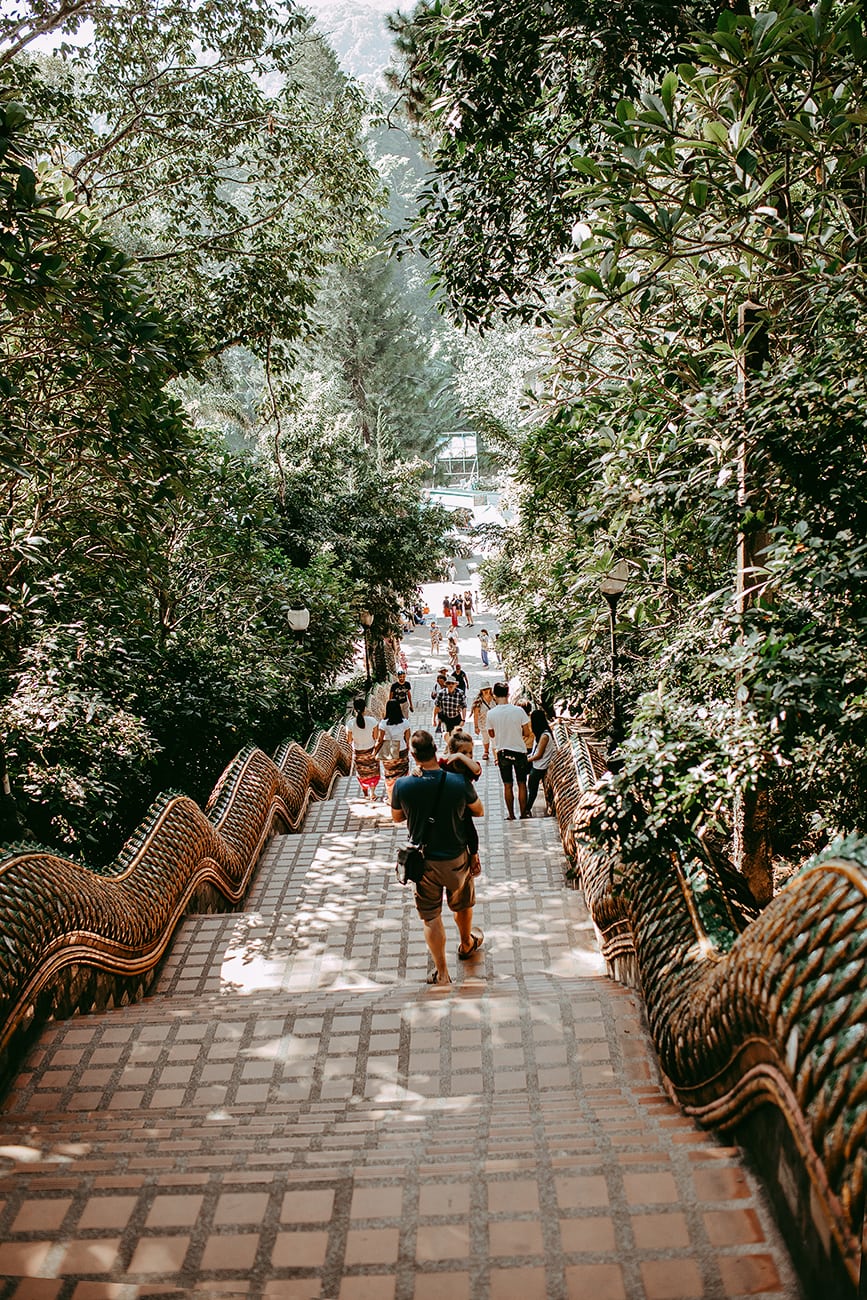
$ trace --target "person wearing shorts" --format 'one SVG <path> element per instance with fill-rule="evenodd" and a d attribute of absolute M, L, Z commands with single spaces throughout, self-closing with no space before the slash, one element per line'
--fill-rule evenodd
<path fill-rule="evenodd" d="M 413 706 L 411 685 L 407 682 L 405 668 L 401 667 L 398 671 L 396 680 L 391 684 L 389 698 L 397 701 L 400 705 L 404 719 L 408 718 Z"/>
<path fill-rule="evenodd" d="M 532 735 L 527 714 L 522 707 L 508 703 L 508 686 L 504 683 L 496 683 L 493 688 L 495 706 L 488 711 L 486 725 L 496 753 L 497 762 L 503 787 L 508 820 L 515 820 L 514 801 L 514 785 L 517 784 L 520 816 L 523 820 L 531 815 L 527 810 L 527 778 L 528 772 L 527 747 L 527 734 Z"/>
<path fill-rule="evenodd" d="M 445 688 L 440 690 L 437 695 L 435 705 L 435 714 L 437 722 L 441 724 L 447 733 L 462 725 L 466 717 L 466 697 L 464 691 L 458 688 L 456 680 L 452 677 L 448 677 L 446 683 Z"/>
<path fill-rule="evenodd" d="M 466 811 L 476 818 L 485 815 L 482 803 L 463 777 L 439 768 L 434 737 L 427 730 L 418 730 L 411 736 L 410 747 L 418 768 L 418 774 L 400 778 L 394 785 L 391 802 L 392 818 L 395 824 L 407 823 L 411 843 L 425 843 L 425 873 L 415 887 L 416 908 L 424 926 L 425 940 L 434 965 L 427 982 L 438 985 L 451 983 L 446 955 L 446 933 L 442 918 L 443 897 L 454 917 L 460 938 L 457 955 L 460 961 L 472 957 L 483 943 L 483 933 L 472 926 L 475 892 L 464 822 Z M 432 828 L 428 821 L 435 808 L 435 819 Z"/>

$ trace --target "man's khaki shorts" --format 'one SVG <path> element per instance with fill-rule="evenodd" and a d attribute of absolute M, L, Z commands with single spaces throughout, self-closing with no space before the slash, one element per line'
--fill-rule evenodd
<path fill-rule="evenodd" d="M 441 913 L 444 890 L 449 909 L 453 912 L 463 911 L 475 905 L 475 888 L 474 879 L 470 874 L 470 854 L 466 851 L 458 857 L 450 860 L 426 859 L 426 869 L 421 881 L 415 885 L 415 900 L 418 913 L 423 920 L 433 919 Z"/>

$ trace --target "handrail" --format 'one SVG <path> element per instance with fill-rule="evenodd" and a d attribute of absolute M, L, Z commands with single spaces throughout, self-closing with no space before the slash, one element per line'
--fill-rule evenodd
<path fill-rule="evenodd" d="M 177 926 L 186 911 L 229 910 L 243 898 L 263 848 L 278 823 L 294 831 L 301 823 L 311 800 L 327 798 L 338 775 L 350 771 L 351 753 L 342 725 L 316 735 L 309 752 L 292 741 L 281 746 L 273 760 L 252 744 L 240 752 L 224 770 L 204 810 L 185 794 L 160 794 L 113 863 L 99 873 L 47 850 L 25 845 L 0 848 L 0 1086 L 13 1074 L 25 1042 L 47 1019 L 119 1004 L 141 996 L 152 984 Z"/>
<path fill-rule="evenodd" d="M 627 875 L 615 889 L 616 857 L 583 834 L 598 799 L 589 775 L 593 765 L 583 737 L 562 737 L 549 778 L 564 845 L 578 875 L 611 975 L 642 987 L 651 1031 L 668 1090 L 689 1115 L 722 1132 L 742 1127 L 758 1106 L 771 1105 L 781 1115 L 804 1174 L 806 1221 L 812 1216 L 818 1238 L 830 1236 L 855 1294 L 858 1284 L 867 1181 L 867 867 L 843 856 L 807 864 L 760 913 L 747 899 L 740 876 L 714 863 L 687 857 Z"/>

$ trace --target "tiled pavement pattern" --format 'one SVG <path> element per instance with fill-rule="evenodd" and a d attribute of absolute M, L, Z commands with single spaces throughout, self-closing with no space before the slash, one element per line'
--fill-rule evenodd
<path fill-rule="evenodd" d="M 563 862 L 553 819 L 505 823 L 494 770 L 487 768 L 479 786 L 486 803 L 477 917 L 487 936 L 477 961 L 454 965 L 452 989 L 426 988 L 426 949 L 409 898 L 392 879 L 394 848 L 403 837 L 383 809 L 356 800 L 354 781 L 342 781 L 332 801 L 313 807 L 301 834 L 271 843 L 243 914 L 189 918 L 180 932 L 156 995 L 137 1007 L 58 1024 L 45 1031 L 7 1098 L 0 1136 L 0 1298 L 22 1300 L 138 1300 L 139 1296 L 274 1297 L 278 1300 L 622 1300 L 799 1295 L 791 1270 L 755 1183 L 735 1152 L 699 1131 L 669 1103 L 657 1082 L 637 998 L 605 978 L 580 895 L 563 887 Z"/>

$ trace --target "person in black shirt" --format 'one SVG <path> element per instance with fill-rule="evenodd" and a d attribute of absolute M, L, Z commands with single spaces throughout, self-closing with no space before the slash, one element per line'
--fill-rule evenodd
<path fill-rule="evenodd" d="M 411 843 L 425 843 L 425 874 L 415 886 L 416 907 L 424 925 L 425 939 L 435 968 L 428 977 L 428 982 L 437 985 L 450 983 L 446 952 L 446 933 L 442 918 L 443 894 L 460 934 L 459 961 L 472 957 L 483 942 L 483 932 L 472 927 L 475 892 L 464 822 L 466 811 L 476 818 L 485 815 L 482 803 L 464 777 L 439 769 L 434 739 L 428 731 L 418 729 L 411 737 L 411 750 L 419 769 L 418 774 L 400 778 L 394 785 L 391 803 L 393 821 L 397 824 L 407 822 Z M 430 826 L 429 819 L 435 808 L 434 826 Z"/>
<path fill-rule="evenodd" d="M 406 678 L 406 672 L 402 669 L 397 672 L 397 680 L 390 685 L 389 700 L 396 700 L 400 705 L 403 716 L 406 720 L 413 707 L 411 686 Z"/>

